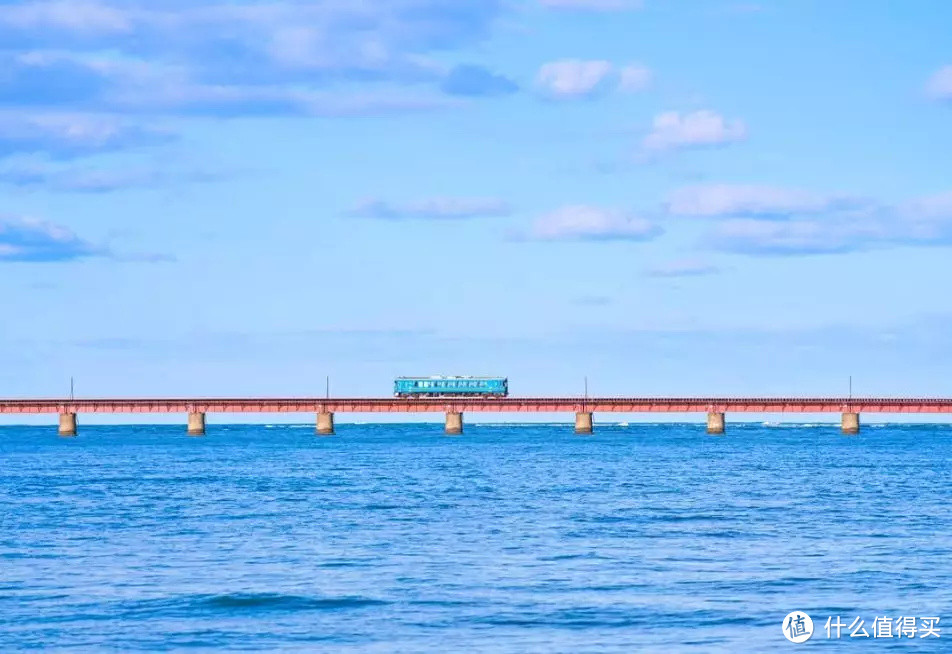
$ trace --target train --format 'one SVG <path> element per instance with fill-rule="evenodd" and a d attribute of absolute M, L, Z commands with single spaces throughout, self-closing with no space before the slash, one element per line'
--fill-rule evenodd
<path fill-rule="evenodd" d="M 508 393 L 508 379 L 501 377 L 448 376 L 430 376 L 428 377 L 397 377 L 394 382 L 394 396 L 403 398 L 416 397 L 506 397 Z"/>

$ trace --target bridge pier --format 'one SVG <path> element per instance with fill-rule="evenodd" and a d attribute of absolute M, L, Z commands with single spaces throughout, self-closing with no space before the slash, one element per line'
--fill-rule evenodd
<path fill-rule="evenodd" d="M 197 411 L 190 411 L 188 415 L 187 428 L 187 434 L 190 436 L 205 436 L 205 413 Z"/>
<path fill-rule="evenodd" d="M 857 435 L 860 431 L 860 418 L 858 413 L 854 412 L 844 412 L 842 415 L 841 426 L 843 435 Z"/>
<path fill-rule="evenodd" d="M 725 414 L 722 412 L 709 412 L 707 416 L 707 433 L 711 435 L 725 435 Z"/>
<path fill-rule="evenodd" d="M 575 419 L 575 434 L 583 435 L 593 433 L 593 412 L 583 412 L 576 412 Z"/>
<path fill-rule="evenodd" d="M 446 435 L 460 435 L 463 431 L 463 420 L 461 412 L 453 411 L 449 411 L 446 413 L 445 430 Z"/>
<path fill-rule="evenodd" d="M 334 413 L 322 411 L 317 414 L 316 430 L 316 434 L 324 436 L 327 435 L 332 435 L 335 433 L 334 424 Z"/>
<path fill-rule="evenodd" d="M 58 435 L 62 437 L 75 437 L 77 434 L 77 428 L 76 413 L 72 412 L 59 413 L 59 420 Z"/>

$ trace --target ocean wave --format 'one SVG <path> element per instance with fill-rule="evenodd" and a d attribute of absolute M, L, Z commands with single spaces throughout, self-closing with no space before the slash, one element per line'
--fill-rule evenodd
<path fill-rule="evenodd" d="M 205 594 L 180 596 L 123 603 L 115 613 L 122 615 L 142 617 L 143 614 L 152 615 L 200 615 L 208 611 L 217 612 L 257 612 L 266 611 L 289 612 L 354 609 L 385 605 L 390 602 L 382 600 L 359 596 L 317 597 L 277 593 L 249 593 Z"/>
<path fill-rule="evenodd" d="M 198 604 L 214 608 L 230 609 L 235 608 L 250 608 L 293 610 L 321 610 L 355 608 L 386 605 L 386 601 L 358 596 L 326 597 L 322 598 L 272 593 L 235 593 L 221 595 L 207 596 L 197 601 Z"/>

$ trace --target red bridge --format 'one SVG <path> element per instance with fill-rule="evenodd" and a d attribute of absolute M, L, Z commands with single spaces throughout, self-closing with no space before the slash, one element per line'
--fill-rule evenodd
<path fill-rule="evenodd" d="M 592 433 L 592 416 L 594 412 L 627 413 L 706 413 L 708 433 L 724 434 L 725 412 L 772 413 L 842 413 L 842 430 L 848 434 L 859 433 L 859 413 L 898 413 L 933 414 L 952 413 L 952 399 L 876 398 L 588 398 L 573 397 L 552 398 L 506 398 L 240 398 L 118 399 L 34 399 L 0 400 L 0 414 L 59 414 L 59 433 L 65 436 L 76 435 L 76 413 L 188 413 L 188 434 L 202 436 L 205 432 L 205 414 L 209 412 L 234 413 L 317 413 L 317 434 L 334 434 L 334 412 L 371 413 L 441 412 L 446 414 L 446 431 L 449 435 L 462 433 L 462 412 L 575 412 L 575 433 Z"/>

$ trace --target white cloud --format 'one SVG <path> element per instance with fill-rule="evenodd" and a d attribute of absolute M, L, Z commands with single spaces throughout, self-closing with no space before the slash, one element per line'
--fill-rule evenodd
<path fill-rule="evenodd" d="M 0 134 L 39 135 L 51 135 L 70 144 L 96 147 L 104 145 L 122 133 L 122 121 L 112 116 L 84 114 L 80 113 L 41 113 L 37 114 L 16 116 L 9 114 L 0 116 Z"/>
<path fill-rule="evenodd" d="M 92 167 L 85 163 L 78 165 L 74 163 L 52 162 L 43 159 L 15 158 L 0 167 L 0 183 L 21 188 L 40 188 L 54 191 L 84 193 L 104 193 L 133 188 L 149 188 L 174 185 L 180 187 L 189 183 L 213 182 L 224 178 L 225 174 L 195 170 L 182 171 L 170 170 L 165 167 L 114 168 Z"/>
<path fill-rule="evenodd" d="M 652 71 L 642 64 L 632 63 L 617 69 L 611 62 L 603 60 L 576 60 L 569 59 L 546 63 L 541 67 L 536 78 L 536 85 L 543 95 L 559 99 L 570 99 L 590 97 L 613 88 L 625 92 L 638 92 L 648 87 L 652 79 Z"/>
<path fill-rule="evenodd" d="M 154 254 L 117 254 L 108 247 L 95 244 L 79 236 L 67 227 L 31 217 L 0 215 L 0 263 L 8 262 L 21 263 L 56 263 L 71 262 L 93 257 L 100 257 L 120 261 L 161 262 L 170 261 L 175 259 L 166 255 Z"/>
<path fill-rule="evenodd" d="M 897 230 L 903 239 L 919 242 L 952 242 L 952 191 L 945 193 L 919 198 L 900 205 L 896 211 L 898 218 Z"/>
<path fill-rule="evenodd" d="M 394 0 L 388 3 L 359 0 L 244 0 L 239 3 L 213 0 L 35 0 L 16 4 L 0 2 L 0 42 L 6 46 L 0 57 L 5 95 L 28 107 L 80 106 L 99 113 L 138 112 L 211 116 L 313 114 L 332 115 L 427 109 L 451 105 L 439 87 L 452 71 L 431 59 L 431 54 L 485 39 L 501 9 L 499 0 L 471 0 L 462 4 L 445 0 Z M 348 86 L 344 94 L 337 85 Z"/>
<path fill-rule="evenodd" d="M 875 224 L 866 226 L 857 222 L 836 222 L 820 220 L 796 220 L 784 222 L 775 222 L 753 219 L 731 219 L 720 224 L 713 232 L 713 243 L 718 249 L 736 253 L 765 255 L 778 254 L 818 254 L 844 252 L 865 249 L 873 242 L 878 241 L 882 236 Z"/>
<path fill-rule="evenodd" d="M 351 216 L 392 220 L 415 219 L 438 220 L 448 220 L 509 215 L 511 211 L 510 205 L 502 200 L 490 198 L 432 198 L 416 202 L 394 203 L 378 199 L 370 199 L 362 201 L 349 212 Z"/>
<path fill-rule="evenodd" d="M 927 93 L 934 98 L 944 100 L 952 100 L 952 64 L 942 68 L 933 75 L 929 81 L 927 87 Z"/>
<path fill-rule="evenodd" d="M 835 204 L 810 216 L 779 221 L 761 217 L 732 218 L 719 222 L 710 235 L 710 242 L 717 249 L 730 252 L 758 255 L 824 254 L 857 251 L 888 247 L 942 245 L 952 244 L 952 192 L 905 202 L 896 206 L 881 205 L 870 202 Z"/>
<path fill-rule="evenodd" d="M 952 191 L 925 197 L 914 200 L 906 205 L 906 212 L 911 215 L 915 216 L 920 220 L 952 220 Z"/>
<path fill-rule="evenodd" d="M 700 276 L 713 274 L 721 272 L 721 268 L 707 261 L 700 259 L 681 259 L 664 263 L 646 270 L 648 275 L 654 277 L 677 277 Z"/>
<path fill-rule="evenodd" d="M 659 235 L 663 231 L 657 225 L 650 221 L 622 211 L 607 209 L 586 205 L 570 205 L 558 209 L 538 218 L 532 226 L 531 237 L 538 240 L 648 240 Z"/>
<path fill-rule="evenodd" d="M 152 113 L 157 112 L 206 115 L 275 114 L 308 115 L 347 115 L 426 110 L 458 106 L 462 101 L 437 91 L 413 86 L 407 89 L 370 87 L 343 92 L 294 84 L 287 80 L 276 79 L 269 83 L 245 83 L 240 80 L 230 80 L 226 83 L 197 81 L 195 72 L 180 64 L 174 65 L 108 53 L 79 53 L 66 50 L 35 50 L 18 54 L 12 60 L 28 80 L 24 97 L 46 76 L 57 86 L 66 75 L 90 86 L 105 88 L 96 101 L 105 113 Z M 46 97 L 56 97 L 60 104 L 88 103 L 88 94 L 81 90 L 75 100 L 70 96 L 59 98 L 55 91 L 46 93 Z"/>
<path fill-rule="evenodd" d="M 247 74 L 267 63 L 292 68 L 333 71 L 392 72 L 396 68 L 414 65 L 424 52 L 482 38 L 500 9 L 497 0 L 472 0 L 462 4 L 443 0 L 407 0 L 384 2 L 349 0 L 285 0 L 278 2 L 259 0 L 226 3 L 215 0 L 127 0 L 107 2 L 88 0 L 34 1 L 13 7 L 0 7 L 0 24 L 21 31 L 20 38 L 61 47 L 64 34 L 90 37 L 94 31 L 100 37 L 99 48 L 152 53 L 175 54 L 180 61 L 185 55 L 207 68 L 224 63 L 232 73 L 239 70 Z"/>
<path fill-rule="evenodd" d="M 386 114 L 429 111 L 457 107 L 462 105 L 463 101 L 440 94 L 423 91 L 417 92 L 412 90 L 408 92 L 370 91 L 351 93 L 314 92 L 304 93 L 286 90 L 275 95 L 276 102 L 285 103 L 305 114 L 327 116 L 344 116 Z"/>
<path fill-rule="evenodd" d="M 90 0 L 54 0 L 30 2 L 13 5 L 0 6 L 0 24 L 4 24 L 20 29 L 56 29 L 89 34 L 127 32 L 131 27 L 131 23 L 126 13 L 107 4 Z"/>
<path fill-rule="evenodd" d="M 537 76 L 537 84 L 544 93 L 555 98 L 573 98 L 589 96 L 603 89 L 613 70 L 612 64 L 607 61 L 596 60 L 592 61 L 572 60 L 562 60 L 545 64 L 541 67 Z"/>
<path fill-rule="evenodd" d="M 837 195 L 776 186 L 754 185 L 708 184 L 684 187 L 670 194 L 665 208 L 670 215 L 712 218 L 717 220 L 706 240 L 716 249 L 729 252 L 757 255 L 787 255 L 839 253 L 889 247 L 940 245 L 952 244 L 952 191 L 891 205 L 858 196 Z"/>
<path fill-rule="evenodd" d="M 50 152 L 58 156 L 68 156 L 108 150 L 126 146 L 165 141 L 172 137 L 168 133 L 152 128 L 147 128 L 117 116 L 109 114 L 66 112 L 34 112 L 2 111 L 0 115 L 0 155 L 22 152 Z"/>
<path fill-rule="evenodd" d="M 621 68 L 619 72 L 619 90 L 627 92 L 637 92 L 646 89 L 651 83 L 653 76 L 651 69 L 640 64 L 630 64 Z"/>
<path fill-rule="evenodd" d="M 617 11 L 636 10 L 642 8 L 643 4 L 642 0 L 539 0 L 541 5 L 548 8 L 559 9 L 585 10 L 598 11 Z"/>
<path fill-rule="evenodd" d="M 744 140 L 747 134 L 746 125 L 740 120 L 728 120 L 713 111 L 698 111 L 683 114 L 675 110 L 657 115 L 654 120 L 652 130 L 645 138 L 643 144 L 646 150 L 661 151 L 686 148 L 713 147 Z"/>
<path fill-rule="evenodd" d="M 29 217 L 0 217 L 0 261 L 21 262 L 58 262 L 69 261 L 92 256 L 109 256 L 108 251 L 103 248 L 99 248 L 80 238 L 70 230 L 64 227 Z"/>
<path fill-rule="evenodd" d="M 720 184 L 710 184 L 685 187 L 670 193 L 666 206 L 669 213 L 686 216 L 712 217 L 771 216 L 783 218 L 793 215 L 813 214 L 841 207 L 856 205 L 859 201 L 815 194 L 802 190 L 771 186 Z"/>

